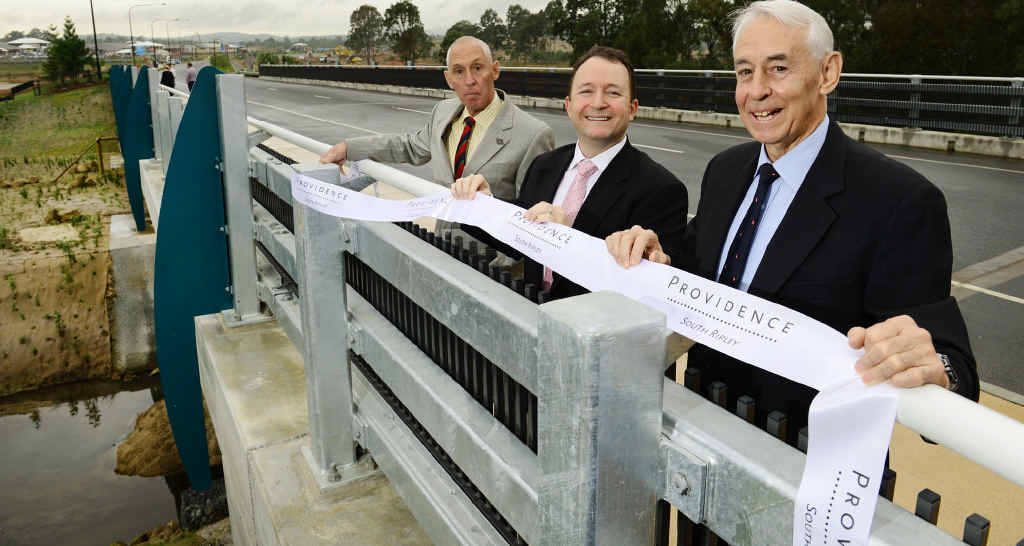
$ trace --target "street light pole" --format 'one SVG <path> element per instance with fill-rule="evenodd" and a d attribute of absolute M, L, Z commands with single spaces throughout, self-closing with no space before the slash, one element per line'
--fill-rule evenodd
<path fill-rule="evenodd" d="M 135 54 L 135 47 L 133 31 L 132 18 L 132 10 L 138 7 L 151 6 L 155 5 L 166 6 L 166 3 L 144 3 L 142 4 L 136 4 L 129 7 L 129 12 L 130 37 L 131 47 L 132 63 L 133 67 L 136 63 Z"/>
<path fill-rule="evenodd" d="M 172 44 L 169 31 L 169 26 L 170 22 L 179 21 L 181 19 L 176 18 L 164 20 L 165 24 L 165 34 L 167 39 L 168 61 L 170 61 L 171 55 Z"/>
<path fill-rule="evenodd" d="M 95 19 L 93 4 L 92 0 L 90 0 L 90 11 L 92 19 L 92 23 L 94 38 L 94 52 L 96 64 L 97 76 L 97 81 L 102 82 L 102 77 L 99 56 L 98 39 L 96 30 Z"/>
<path fill-rule="evenodd" d="M 150 41 L 154 44 L 152 46 L 153 52 L 153 56 L 152 60 L 156 63 L 156 43 L 155 41 L 156 37 L 154 27 L 155 22 L 160 21 L 160 19 L 151 20 L 151 37 Z"/>

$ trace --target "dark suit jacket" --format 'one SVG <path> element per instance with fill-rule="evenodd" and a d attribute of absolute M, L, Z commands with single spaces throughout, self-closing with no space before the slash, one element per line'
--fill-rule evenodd
<path fill-rule="evenodd" d="M 748 293 L 788 306 L 845 333 L 853 326 L 866 327 L 896 315 L 908 314 L 931 333 L 937 351 L 948 355 L 960 378 L 959 393 L 977 401 L 979 382 L 964 322 L 950 289 L 952 254 L 947 206 L 941 191 L 917 172 L 847 137 L 836 123 L 830 124 L 824 145 L 767 248 Z M 761 144 L 755 142 L 737 146 L 715 156 L 705 171 L 697 214 L 687 227 L 682 258 L 672 262 L 705 278 L 714 279 L 728 229 L 754 174 Z M 816 391 L 699 345 L 689 351 L 688 366 L 701 370 L 702 389 L 717 380 L 727 383 L 731 410 L 741 394 L 757 398 L 760 424 L 772 409 L 788 413 L 791 442 L 807 422 L 807 409 Z"/>
<path fill-rule="evenodd" d="M 169 87 L 175 87 L 175 78 L 174 73 L 170 70 L 166 70 L 161 73 L 161 79 L 160 84 Z"/>
<path fill-rule="evenodd" d="M 671 256 L 679 252 L 685 227 L 688 204 L 686 188 L 678 178 L 644 153 L 631 146 L 628 141 L 600 176 L 584 202 L 573 224 L 575 229 L 602 239 L 615 232 L 637 225 L 652 229 L 657 233 L 666 252 Z M 522 208 L 528 208 L 542 201 L 552 202 L 559 185 L 574 155 L 575 142 L 538 156 L 529 167 L 519 194 L 514 203 Z M 550 299 L 556 299 L 587 293 L 586 289 L 554 273 Z M 481 230 L 468 226 L 463 226 L 467 232 L 513 257 L 522 257 L 520 253 L 494 239 Z M 540 264 L 527 259 L 524 269 L 524 282 L 535 284 L 541 290 L 543 269 Z"/>

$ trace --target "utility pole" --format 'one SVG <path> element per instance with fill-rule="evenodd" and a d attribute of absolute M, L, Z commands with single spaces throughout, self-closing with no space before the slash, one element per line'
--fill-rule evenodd
<path fill-rule="evenodd" d="M 94 38 L 94 53 L 97 73 L 97 81 L 102 81 L 102 76 L 99 57 L 100 53 L 98 46 L 98 40 L 95 22 L 95 17 L 93 7 L 93 1 L 90 0 L 90 8 Z"/>

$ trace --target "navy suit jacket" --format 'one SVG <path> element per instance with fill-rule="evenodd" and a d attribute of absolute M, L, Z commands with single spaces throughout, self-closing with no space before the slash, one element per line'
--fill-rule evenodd
<path fill-rule="evenodd" d="M 573 224 L 575 229 L 602 239 L 616 232 L 637 225 L 652 229 L 657 233 L 666 252 L 671 256 L 680 250 L 685 229 L 688 204 L 687 190 L 678 178 L 646 154 L 633 147 L 628 141 L 602 173 L 586 198 Z M 572 143 L 538 156 L 530 165 L 517 198 L 513 203 L 525 209 L 543 201 L 552 202 L 559 185 L 573 158 L 576 144 Z M 587 293 L 586 289 L 555 273 L 551 290 L 551 300 Z M 518 258 L 522 254 L 471 226 L 462 226 L 468 233 L 496 247 L 507 255 Z M 535 284 L 541 290 L 543 269 L 540 264 L 527 259 L 524 268 L 524 282 Z"/>
<path fill-rule="evenodd" d="M 825 143 L 767 248 L 748 292 L 799 311 L 845 333 L 853 326 L 869 326 L 894 316 L 908 314 L 931 333 L 937 351 L 948 355 L 960 379 L 959 393 L 977 401 L 979 382 L 964 320 L 950 292 L 952 249 L 946 203 L 941 191 L 917 172 L 847 137 L 834 121 L 829 126 Z M 697 213 L 686 229 L 682 255 L 672 263 L 705 278 L 714 279 L 728 230 L 754 174 L 761 144 L 755 142 L 737 146 L 715 156 L 706 167 Z M 700 370 L 702 389 L 718 380 L 728 385 L 729 407 L 734 409 L 737 397 L 748 394 L 757 399 L 759 424 L 772 409 L 788 413 L 791 442 L 807 421 L 807 410 L 816 391 L 741 362 L 698 344 L 689 351 L 688 366 Z"/>

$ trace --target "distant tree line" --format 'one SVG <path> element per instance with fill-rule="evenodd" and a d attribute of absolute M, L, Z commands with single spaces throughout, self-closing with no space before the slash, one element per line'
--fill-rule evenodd
<path fill-rule="evenodd" d="M 483 39 L 505 61 L 543 61 L 555 59 L 554 45 L 562 40 L 571 47 L 570 61 L 596 43 L 623 48 L 638 67 L 665 68 L 731 69 L 732 65 L 730 13 L 749 2 L 745 0 L 553 0 L 535 13 L 515 3 L 503 15 L 488 8 L 478 20 L 463 19 L 448 28 L 433 56 L 442 62 L 448 45 L 459 35 L 469 34 Z M 836 48 L 844 54 L 844 72 L 862 72 L 1017 76 L 1024 74 L 1024 0 L 803 0 L 827 19 L 835 35 Z M 351 14 L 347 46 L 362 53 L 368 64 L 385 45 L 404 61 L 431 55 L 431 42 L 424 31 L 417 6 L 409 0 L 394 3 L 382 14 L 374 5 L 362 5 Z"/>

